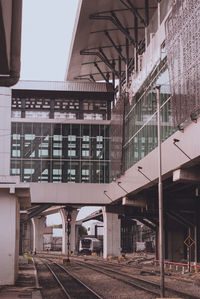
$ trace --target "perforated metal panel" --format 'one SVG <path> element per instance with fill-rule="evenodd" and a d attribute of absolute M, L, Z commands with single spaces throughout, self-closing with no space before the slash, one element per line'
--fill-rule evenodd
<path fill-rule="evenodd" d="M 179 125 L 189 118 L 191 114 L 197 111 L 200 107 L 200 67 L 199 63 L 200 55 L 200 0 L 177 0 L 173 6 L 172 11 L 166 22 L 166 46 L 168 61 L 172 102 L 172 113 L 175 127 Z"/>
<path fill-rule="evenodd" d="M 111 123 L 111 130 L 110 134 L 111 138 L 111 149 L 110 153 L 111 163 L 111 170 L 110 175 L 111 179 L 117 178 L 117 177 L 121 175 L 122 169 L 122 152 L 123 132 L 123 123 L 124 109 L 124 105 L 125 95 L 122 95 L 118 100 L 115 106 L 112 110 Z"/>

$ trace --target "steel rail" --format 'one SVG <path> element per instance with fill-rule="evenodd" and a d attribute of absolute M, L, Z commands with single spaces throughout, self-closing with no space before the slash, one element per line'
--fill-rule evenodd
<path fill-rule="evenodd" d="M 58 277 L 49 265 L 43 261 L 43 262 L 45 265 L 49 270 L 52 274 L 60 286 L 63 291 L 67 297 L 68 299 L 72 299 L 72 298 L 65 288 L 61 282 Z"/>
<path fill-rule="evenodd" d="M 111 269 L 105 269 L 105 268 L 95 264 L 95 268 L 90 265 L 87 264 L 82 262 L 76 262 L 76 264 L 86 267 L 95 271 L 106 275 L 112 278 L 125 283 L 126 284 L 136 288 L 152 294 L 158 296 L 159 294 L 159 292 L 154 291 L 147 288 L 143 286 L 137 284 L 131 281 L 129 281 L 126 279 L 128 275 L 127 274 L 125 278 L 120 277 L 120 278 L 113 275 L 113 272 L 116 275 L 122 275 L 122 274 Z M 135 278 L 131 277 L 129 278 L 133 279 Z M 125 276 L 124 274 L 126 273 L 124 273 L 123 272 L 123 276 Z M 107 272 L 112 272 L 112 274 L 110 273 Z"/>
<path fill-rule="evenodd" d="M 49 261 L 53 264 L 60 268 L 61 269 L 70 276 L 76 281 L 80 284 L 90 292 L 97 298 L 99 299 L 103 299 L 103 297 L 98 294 L 92 289 L 83 282 L 78 278 L 66 269 L 66 268 L 59 264 L 49 259 L 45 259 L 45 260 Z M 46 263 L 44 264 L 49 268 L 51 272 L 53 271 L 52 275 L 53 274 L 54 275 L 55 274 L 54 278 L 56 275 L 57 278 L 57 275 L 55 273 L 50 266 Z M 69 297 L 67 298 L 74 298 L 70 296 L 67 291 L 66 291 Z M 59 279 L 57 280 L 56 278 L 57 282 Z M 42 259 L 44 260 L 44 258 Z"/>
<path fill-rule="evenodd" d="M 129 285 L 153 294 L 154 295 L 160 295 L 160 291 L 159 289 L 160 285 L 159 284 L 135 277 L 124 272 L 120 273 L 119 270 L 108 269 L 107 264 L 105 267 L 100 265 L 96 264 L 92 265 L 91 265 L 86 262 L 82 262 L 78 261 L 80 262 L 74 262 L 82 266 L 85 266 L 95 271 L 102 273 L 111 277 L 117 280 L 122 281 Z M 199 297 L 178 291 L 168 287 L 166 287 L 165 290 L 170 293 L 173 293 L 173 295 L 177 295 L 182 298 L 189 299 L 199 299 Z M 144 283 L 150 286 L 158 289 L 158 293 L 157 291 L 149 290 L 148 286 L 147 287 L 141 286 L 135 283 Z M 114 277 L 114 276 L 110 274 L 103 271 L 103 270 L 114 273 L 116 275 L 123 275 L 123 277 L 121 278 Z M 131 279 L 131 280 L 135 280 L 135 282 L 125 280 L 127 277 Z M 95 269 L 94 266 L 94 265 L 95 265 Z"/>

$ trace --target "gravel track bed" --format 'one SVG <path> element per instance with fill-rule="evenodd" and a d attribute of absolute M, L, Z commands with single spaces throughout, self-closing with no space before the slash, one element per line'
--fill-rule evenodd
<path fill-rule="evenodd" d="M 41 292 L 42 296 L 43 299 L 66 299 L 66 297 L 62 290 L 61 291 L 60 287 L 53 277 L 49 270 L 48 269 L 39 258 L 35 258 L 36 267 L 38 272 L 38 276 L 39 284 L 41 288 Z"/>
<path fill-rule="evenodd" d="M 190 295 L 195 296 L 200 299 L 200 274 L 198 274 L 194 275 L 194 279 L 192 281 L 191 276 L 183 278 L 181 274 L 167 272 L 165 276 L 165 286 L 173 289 L 180 292 L 183 292 Z M 156 272 L 154 266 L 145 266 L 131 265 L 133 266 L 127 265 L 117 264 L 113 263 L 103 262 L 103 264 L 113 268 L 113 270 L 119 269 L 121 271 L 130 275 L 134 275 L 136 277 L 140 279 L 142 278 L 151 282 L 160 284 L 159 268 L 157 266 L 156 268 Z M 84 258 L 86 262 L 88 262 L 91 264 L 99 263 L 101 266 L 102 262 L 98 260 L 94 260 L 88 257 L 89 258 Z M 143 275 L 140 274 L 143 272 Z M 79 259 L 82 260 L 83 262 L 83 259 Z"/>
<path fill-rule="evenodd" d="M 94 267 L 94 270 L 83 267 L 85 266 L 80 266 L 76 264 L 72 261 L 70 265 L 66 266 L 68 270 L 69 270 L 79 278 L 86 284 L 91 286 L 93 290 L 94 290 L 99 294 L 106 299 L 112 298 L 115 299 L 120 299 L 124 298 L 128 299 L 137 298 L 145 298 L 143 299 L 149 298 L 149 299 L 153 298 L 155 299 L 155 296 L 134 288 L 124 283 L 107 276 L 107 275 L 96 272 Z"/>
<path fill-rule="evenodd" d="M 102 258 L 90 256 L 74 256 L 76 257 L 71 257 L 71 261 L 76 260 L 77 258 L 81 261 L 86 261 L 90 263 L 98 263 L 101 265 L 111 265 L 115 270 L 118 269 L 125 272 L 125 273 L 133 275 L 139 278 L 142 278 L 151 282 L 160 284 L 159 267 L 154 265 L 150 263 L 147 265 L 140 263 L 128 260 L 124 262 L 120 263 L 116 260 L 113 260 L 109 262 L 102 259 Z M 197 296 L 195 297 L 200 298 L 200 274 L 183 274 L 167 269 L 166 268 L 165 282 L 165 286 L 174 289 L 174 290 L 186 293 L 192 296 Z M 52 256 L 58 261 L 57 262 L 64 258 L 62 255 L 56 255 L 58 254 Z M 133 297 L 133 293 L 128 292 L 128 296 L 131 294 L 132 297 L 133 298 L 152 298 L 150 297 L 144 297 L 144 295 L 140 295 L 143 297 Z M 122 297 L 120 297 L 120 294 L 118 293 L 116 298 L 127 298 L 132 298 L 130 297 L 126 297 L 122 292 Z M 114 284 L 117 290 L 119 289 L 119 282 L 116 281 L 112 283 Z M 126 293 L 128 289 L 127 285 L 123 287 L 125 291 L 124 294 Z M 102 289 L 105 282 L 102 279 Z M 110 298 L 115 298 L 112 294 L 112 290 L 108 292 L 114 297 Z M 92 284 L 95 279 L 91 278 Z M 111 278 L 106 278 L 107 280 Z M 52 257 L 50 254 L 49 257 Z M 140 274 L 143 272 L 143 275 Z M 98 288 L 96 291 L 98 292 Z M 106 297 L 109 298 L 109 296 Z"/>

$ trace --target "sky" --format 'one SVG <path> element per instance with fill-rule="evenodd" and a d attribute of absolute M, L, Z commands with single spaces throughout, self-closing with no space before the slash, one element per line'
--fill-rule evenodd
<path fill-rule="evenodd" d="M 78 0 L 23 0 L 22 31 L 22 46 L 21 69 L 21 80 L 46 80 L 63 81 L 65 73 L 68 57 L 73 29 L 74 25 L 78 2 Z"/>
<path fill-rule="evenodd" d="M 21 76 L 20 80 L 36 80 L 59 81 L 63 81 L 65 74 L 70 47 L 75 18 L 78 4 L 78 0 L 23 0 L 22 27 L 22 38 L 21 61 Z M 77 219 L 83 218 L 99 208 L 95 207 L 83 207 L 79 213 Z M 47 223 L 48 225 L 59 224 L 61 223 L 61 218 L 59 214 L 48 216 Z"/>

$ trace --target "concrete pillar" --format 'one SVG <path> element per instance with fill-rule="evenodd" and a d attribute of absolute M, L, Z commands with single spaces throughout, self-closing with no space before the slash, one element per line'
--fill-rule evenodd
<path fill-rule="evenodd" d="M 184 228 L 182 228 L 174 226 L 174 229 L 170 229 L 168 232 L 168 257 L 169 261 L 179 262 L 180 261 L 184 259 Z"/>
<path fill-rule="evenodd" d="M 5 176 L 9 176 L 10 174 L 10 147 L 11 137 L 10 139 L 11 131 L 11 90 L 10 88 L 0 87 L 0 175 Z"/>
<path fill-rule="evenodd" d="M 111 213 L 107 213 L 105 207 L 102 208 L 103 213 L 104 225 L 104 229 L 103 248 L 103 257 L 106 258 L 109 256 L 119 256 L 121 253 L 121 221 L 122 220 L 118 219 L 118 214 Z"/>
<path fill-rule="evenodd" d="M 197 245 L 196 250 L 198 251 L 196 252 L 197 258 L 197 262 L 200 263 L 200 199 L 198 198 L 199 199 L 195 199 L 197 200 L 196 213 L 196 233 L 197 241 L 196 239 Z"/>
<path fill-rule="evenodd" d="M 23 226 L 23 252 L 25 252 L 33 250 L 33 227 L 32 222 L 30 219 L 29 221 L 24 223 Z"/>
<path fill-rule="evenodd" d="M 33 251 L 39 251 L 43 250 L 43 237 L 44 229 L 46 225 L 46 218 L 47 217 L 43 216 L 39 218 L 32 218 L 33 230 Z"/>
<path fill-rule="evenodd" d="M 63 254 L 67 254 L 67 245 L 68 241 L 67 226 L 67 215 L 68 213 L 66 209 L 61 209 L 60 212 L 61 217 L 62 221 L 62 226 L 63 230 L 62 233 L 62 252 Z M 70 241 L 69 239 L 70 245 L 70 253 L 76 253 L 76 232 L 75 225 L 76 219 L 78 212 L 77 210 L 73 210 L 70 212 L 71 216 L 71 226 Z"/>
<path fill-rule="evenodd" d="M 0 249 L 0 285 L 10 285 L 14 284 L 17 276 L 18 270 L 19 245 L 19 223 L 20 219 L 19 212 L 19 203 L 17 197 L 8 193 L 8 191 L 4 189 L 0 189 Z"/>
<path fill-rule="evenodd" d="M 80 240 L 79 235 L 79 227 L 82 225 L 75 225 L 75 252 L 78 253 L 79 251 L 79 244 Z"/>

